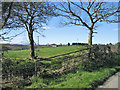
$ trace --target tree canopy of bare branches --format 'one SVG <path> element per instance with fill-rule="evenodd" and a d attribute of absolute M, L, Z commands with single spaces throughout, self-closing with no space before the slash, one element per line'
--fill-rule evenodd
<path fill-rule="evenodd" d="M 0 21 L 0 31 L 1 31 L 3 30 L 1 29 L 5 28 L 3 27 L 8 25 L 7 22 L 10 17 L 13 4 L 13 2 L 0 2 L 0 9 L 1 7 L 0 18 L 1 18 Z M 0 40 L 6 40 L 7 38 L 3 36 L 6 34 L 10 32 L 2 32 L 4 33 L 1 32 L 0 35 Z"/>
<path fill-rule="evenodd" d="M 24 27 L 27 32 L 29 38 L 30 48 L 31 51 L 30 52 L 31 58 L 35 58 L 34 47 L 33 31 L 34 32 L 35 32 L 39 34 L 42 34 L 38 31 L 41 29 L 42 25 L 47 23 L 48 19 L 48 16 L 52 16 L 53 9 L 52 8 L 50 4 L 51 3 L 45 2 L 14 2 L 12 8 L 11 12 L 10 13 L 9 19 L 7 21 L 6 26 L 5 24 L 4 28 L 19 28 Z"/>
<path fill-rule="evenodd" d="M 3 21 L 2 19 L 3 23 L 2 28 L 6 25 L 7 25 L 8 18 L 10 17 L 11 12 L 13 4 L 13 2 L 2 2 L 2 17 Z"/>
<path fill-rule="evenodd" d="M 93 31 L 96 29 L 98 23 L 101 22 L 105 21 L 108 22 L 117 23 L 118 21 L 117 17 L 118 13 L 118 7 L 117 3 L 113 2 L 94 2 L 97 0 L 92 1 L 90 0 L 90 2 L 82 2 L 82 0 L 79 1 L 81 2 L 62 2 L 55 4 L 54 3 L 54 7 L 55 7 L 57 12 L 56 15 L 57 16 L 62 16 L 67 18 L 66 22 L 64 23 L 67 24 L 71 24 L 79 26 L 83 26 L 87 28 L 89 30 L 89 34 L 88 43 L 90 45 L 92 45 L 92 41 L 93 33 L 98 33 Z"/>

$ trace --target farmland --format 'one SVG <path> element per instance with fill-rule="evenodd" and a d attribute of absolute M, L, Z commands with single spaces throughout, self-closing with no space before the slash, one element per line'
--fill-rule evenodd
<path fill-rule="evenodd" d="M 4 85 L 4 87 L 9 87 L 9 86 L 13 87 L 24 88 L 68 88 L 92 88 L 98 86 L 100 82 L 102 82 L 107 78 L 116 72 L 117 72 L 117 69 L 120 69 L 119 64 L 120 66 L 120 55 L 112 54 L 112 57 L 110 58 L 111 53 L 106 54 L 106 56 L 103 55 L 103 52 L 102 52 L 98 50 L 94 52 L 90 52 L 93 54 L 91 54 L 92 59 L 88 59 L 88 58 L 86 55 L 86 50 L 64 56 L 56 58 L 44 60 L 42 61 L 38 61 L 37 66 L 37 71 L 38 69 L 37 76 L 33 75 L 35 74 L 35 64 L 34 60 L 29 60 L 29 55 L 30 51 L 26 49 L 27 50 L 9 50 L 8 52 L 4 52 L 3 65 L 3 69 L 4 76 L 2 77 L 6 79 L 3 80 L 6 81 L 6 80 L 11 83 L 9 83 Z M 37 52 L 38 57 L 47 58 L 54 56 L 63 54 L 80 50 L 87 48 L 84 46 L 62 46 L 60 47 L 42 47 L 44 48 L 35 49 L 35 52 Z M 11 74 L 12 72 L 13 78 L 14 79 L 12 82 L 12 79 L 8 78 Z M 15 77 L 18 76 L 22 76 L 20 75 L 24 75 L 23 78 L 19 77 Z M 97 58 L 94 56 L 97 52 Z M 16 82 L 14 82 L 15 78 L 16 78 Z M 24 62 L 22 61 L 20 60 L 24 60 Z M 84 52 L 85 56 L 83 54 Z M 81 55 L 83 56 L 78 56 Z M 60 63 L 55 63 L 58 62 Z M 8 76 L 7 74 L 8 72 Z"/>
<path fill-rule="evenodd" d="M 71 52 L 85 48 L 84 46 L 72 46 L 66 47 L 68 46 L 64 46 L 60 47 L 45 47 L 37 49 L 35 49 L 35 53 L 37 53 L 38 57 L 44 58 L 58 55 L 66 53 Z M 4 52 L 4 56 L 8 58 L 25 59 L 31 57 L 29 56 L 30 50 L 11 50 L 13 51 L 9 50 L 8 52 Z"/>
<path fill-rule="evenodd" d="M 117 34 L 118 28 L 117 30 L 118 18 L 117 20 L 119 10 L 118 6 L 118 2 L 113 3 L 101 2 L 94 2 L 97 0 L 89 0 L 89 2 L 84 2 L 81 0 L 78 2 L 73 2 L 67 0 L 67 2 L 60 2 L 56 3 L 52 2 L 16 2 L 18 3 L 12 2 L 1 2 L 0 4 L 2 15 L 1 14 L 2 20 L 1 31 L 0 36 L 1 44 L 0 53 L 1 57 L 0 62 L 1 70 L 0 79 L 2 79 L 0 83 L 2 89 L 15 89 L 19 88 L 21 89 L 26 88 L 24 89 L 31 88 L 65 88 L 97 88 L 99 85 L 104 83 L 106 79 L 120 71 L 120 43 L 117 39 Z M 102 27 L 98 28 L 102 23 L 103 25 Z"/>

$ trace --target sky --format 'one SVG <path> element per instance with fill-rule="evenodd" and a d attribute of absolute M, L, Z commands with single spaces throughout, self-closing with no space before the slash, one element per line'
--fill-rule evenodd
<path fill-rule="evenodd" d="M 34 33 L 34 39 L 37 44 L 38 44 L 38 35 L 39 37 L 39 43 L 40 45 L 47 44 L 54 44 L 52 43 L 58 44 L 62 43 L 63 44 L 67 44 L 68 42 L 71 43 L 77 42 L 82 43 L 87 43 L 88 41 L 88 32 L 87 28 L 80 26 L 74 26 L 76 25 L 70 26 L 62 26 L 62 25 L 58 23 L 63 20 L 62 19 L 54 18 L 52 18 L 46 26 L 42 27 L 42 28 L 46 29 L 41 32 L 42 35 L 45 35 L 45 37 L 42 36 L 36 33 Z M 94 34 L 93 40 L 93 44 L 103 44 L 112 43 L 114 44 L 118 42 L 118 24 L 104 23 L 100 23 L 98 26 L 98 28 L 96 28 L 97 34 Z M 7 42 L 3 41 L 2 43 L 20 44 L 29 44 L 29 40 L 26 32 L 14 38 L 11 42 Z M 13 31 L 9 34 L 14 35 L 18 33 L 23 30 L 19 29 L 19 31 L 17 29 L 16 33 L 15 31 Z"/>
<path fill-rule="evenodd" d="M 69 42 L 71 44 L 76 42 L 83 43 L 88 43 L 88 29 L 84 27 L 80 26 L 74 26 L 76 25 L 70 26 L 64 26 L 59 23 L 63 21 L 63 18 L 62 18 L 55 17 L 51 18 L 47 25 L 43 26 L 42 28 L 46 30 L 41 31 L 41 29 L 39 29 L 37 30 L 42 32 L 40 33 L 46 37 L 43 37 L 40 35 L 36 33 L 34 33 L 34 40 L 38 45 L 38 35 L 39 37 L 39 43 L 40 45 L 53 44 L 53 43 L 58 44 L 62 43 L 63 44 L 67 44 Z M 93 44 L 106 44 L 110 43 L 115 44 L 118 42 L 118 24 L 115 24 L 103 22 L 97 25 L 99 26 L 96 28 L 97 34 L 94 34 L 93 40 Z M 5 41 L 0 42 L 1 43 L 19 44 L 29 44 L 29 40 L 27 34 L 27 32 L 24 33 L 14 38 L 11 42 Z M 14 35 L 22 31 L 23 29 L 23 28 L 21 29 L 13 30 L 7 35 L 10 36 Z"/>

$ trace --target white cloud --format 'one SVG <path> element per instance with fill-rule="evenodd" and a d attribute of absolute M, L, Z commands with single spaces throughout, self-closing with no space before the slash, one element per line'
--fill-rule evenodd
<path fill-rule="evenodd" d="M 43 29 L 51 29 L 51 27 L 45 26 L 43 27 L 41 28 Z"/>

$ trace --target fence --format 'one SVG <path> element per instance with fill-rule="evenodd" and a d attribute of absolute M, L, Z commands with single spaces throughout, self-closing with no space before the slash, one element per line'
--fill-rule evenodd
<path fill-rule="evenodd" d="M 114 52 L 111 47 L 107 45 L 108 46 L 102 46 L 94 45 L 92 46 L 88 46 L 88 48 L 77 51 L 64 54 L 60 55 L 47 58 L 40 58 L 40 59 L 35 61 L 35 74 L 37 77 L 37 72 L 39 71 L 38 67 L 39 68 L 46 66 L 47 67 L 48 66 L 50 68 L 49 66 L 51 66 L 55 64 L 60 64 L 65 61 L 69 61 L 68 62 L 72 59 L 79 58 L 79 62 L 81 58 L 82 59 L 89 60 L 90 62 L 91 58 L 93 60 L 97 58 L 102 59 L 107 59 L 105 60 L 110 59 L 108 60 L 112 59 L 113 55 L 113 52 Z M 38 65 L 37 67 L 37 62 L 46 60 L 53 59 L 60 57 L 61 56 L 63 56 L 65 57 L 63 60 L 53 63 L 44 65 L 39 67 Z M 43 71 L 44 72 L 50 71 L 53 70 L 58 70 L 56 69 L 62 70 L 58 68 L 60 67 L 55 67 L 57 68 L 55 68 L 51 69 L 53 68 Z M 83 52 L 80 54 L 80 53 L 76 55 L 74 54 L 79 52 Z M 73 54 L 71 57 L 70 54 Z M 65 56 L 67 55 L 69 56 L 66 57 Z M 61 65 L 61 69 L 62 68 L 65 66 L 62 67 Z M 85 51 L 87 52 L 84 52 Z"/>
<path fill-rule="evenodd" d="M 14 60 L 14 61 L 10 59 L 6 58 L 2 58 L 4 59 L 2 63 L 3 63 L 3 72 L 2 70 L 3 74 L 3 80 L 6 79 L 5 81 L 7 81 L 7 82 L 12 80 L 12 78 L 17 77 L 23 78 L 24 79 L 28 77 L 30 77 L 34 75 L 38 76 L 37 75 L 37 73 L 41 72 L 39 71 L 44 72 L 46 72 L 44 71 L 46 70 L 42 71 L 42 68 L 48 67 L 48 68 L 53 65 L 58 64 L 59 67 L 59 64 L 65 61 L 67 60 L 65 59 L 70 59 L 80 57 L 80 55 L 78 54 L 79 55 L 74 55 L 75 53 L 79 53 L 86 50 L 88 50 L 88 47 L 87 49 L 83 49 L 81 50 L 68 53 L 64 54 L 51 57 L 47 58 L 41 58 L 37 59 L 34 63 L 34 61 L 26 60 L 18 60 L 20 61 Z M 42 61 L 50 61 L 53 63 L 47 63 L 47 64 L 40 62 Z M 49 71 L 53 69 L 58 69 L 56 68 L 53 68 L 49 69 Z M 58 59 L 60 60 L 56 60 L 56 58 Z"/>
<path fill-rule="evenodd" d="M 9 77 L 10 81 L 13 78 L 17 76 L 18 76 L 24 79 L 27 78 L 34 76 L 32 75 L 38 76 L 36 75 L 40 75 L 44 77 L 49 77 L 55 74 L 59 74 L 66 73 L 72 70 L 77 67 L 81 63 L 88 66 L 89 63 L 87 63 L 88 60 L 91 61 L 97 60 L 96 64 L 97 63 L 105 60 L 102 59 L 110 60 L 112 57 L 113 53 L 110 46 L 100 46 L 96 45 L 94 46 L 89 46 L 88 48 L 77 51 L 72 52 L 64 54 L 51 57 L 47 58 L 40 58 L 36 59 L 36 61 L 25 60 L 21 61 L 12 62 L 12 60 L 7 60 L 9 59 L 4 60 L 3 64 L 3 79 L 7 78 L 6 82 L 7 81 Z M 97 66 L 96 68 L 99 67 L 101 67 L 106 62 L 101 63 L 103 64 Z M 89 67 L 84 66 L 88 69 Z M 95 68 L 91 68 L 94 69 L 96 69 Z"/>
<path fill-rule="evenodd" d="M 64 56 L 68 55 L 80 52 L 85 51 L 83 50 L 88 50 L 88 48 L 85 49 L 84 49 L 77 51 L 71 52 L 64 54 L 59 55 L 47 58 L 41 58 L 35 61 L 35 74 L 37 77 L 37 70 L 38 66 L 37 68 L 37 62 L 51 59 L 61 57 L 62 56 L 63 58 L 63 56 L 66 57 Z M 63 59 L 62 61 L 60 61 L 50 64 L 44 65 L 46 66 L 55 65 L 53 64 L 58 64 L 64 61 Z M 82 56 L 80 55 L 75 55 L 77 56 L 71 55 L 73 56 L 68 56 L 67 58 L 76 58 Z M 42 67 L 43 67 L 43 66 L 42 65 Z M 40 68 L 40 67 L 39 66 L 39 68 Z M 64 58 L 64 59 L 65 59 L 65 58 Z"/>

